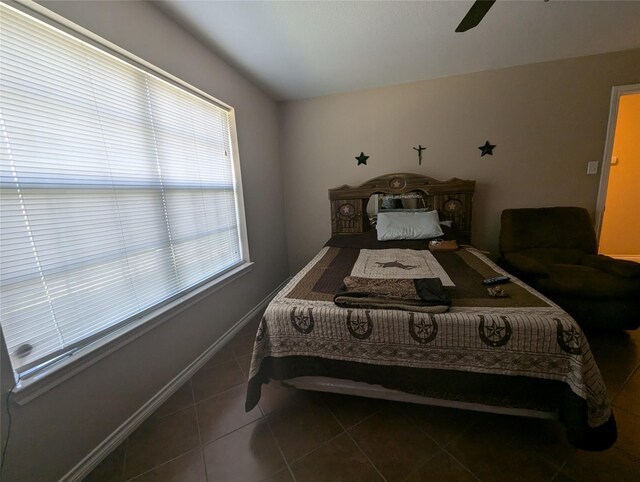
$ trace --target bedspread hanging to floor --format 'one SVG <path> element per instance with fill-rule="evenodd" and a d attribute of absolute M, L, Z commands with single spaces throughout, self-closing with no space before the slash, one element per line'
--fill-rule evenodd
<path fill-rule="evenodd" d="M 276 296 L 267 309 L 258 329 L 251 365 L 246 404 L 247 411 L 258 403 L 262 385 L 270 380 L 283 380 L 303 376 L 324 376 L 376 384 L 410 393 L 439 399 L 554 412 L 566 426 L 569 440 L 578 447 L 596 450 L 607 448 L 616 440 L 615 422 L 609 406 L 605 386 L 586 339 L 576 322 L 558 306 L 516 279 L 504 286 L 509 298 L 490 298 L 480 280 L 505 273 L 479 252 L 472 249 L 435 253 L 435 257 L 452 282 L 446 288 L 452 303 L 447 313 L 424 313 L 383 309 L 354 309 L 337 307 L 333 300 L 345 277 L 350 276 L 360 253 L 359 249 L 327 246 Z"/>

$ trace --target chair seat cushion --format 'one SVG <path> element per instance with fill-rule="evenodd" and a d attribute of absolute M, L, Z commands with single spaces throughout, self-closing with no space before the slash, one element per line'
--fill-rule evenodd
<path fill-rule="evenodd" d="M 580 264 L 604 271 L 623 278 L 640 278 L 640 263 L 625 260 L 617 259 L 602 255 L 587 255 L 581 259 Z"/>
<path fill-rule="evenodd" d="M 586 253 L 583 251 L 577 249 L 557 248 L 533 248 L 520 250 L 517 254 L 531 258 L 544 265 L 559 264 L 580 264 L 580 260 L 585 257 Z"/>
<path fill-rule="evenodd" d="M 533 283 L 537 289 L 546 294 L 577 298 L 608 300 L 625 299 L 637 299 L 640 295 L 640 279 L 632 279 L 622 278 L 588 266 L 568 264 L 551 264 L 546 266 L 549 273 L 548 278 L 539 278 Z"/>

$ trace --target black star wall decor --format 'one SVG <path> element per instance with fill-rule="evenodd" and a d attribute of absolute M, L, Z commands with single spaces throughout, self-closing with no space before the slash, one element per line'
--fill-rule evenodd
<path fill-rule="evenodd" d="M 493 155 L 492 151 L 496 146 L 489 143 L 489 141 L 486 141 L 484 145 L 477 148 L 482 151 L 481 156 L 481 157 L 487 154 L 489 155 Z"/>
<path fill-rule="evenodd" d="M 417 146 L 419 147 L 414 147 L 412 148 L 418 152 L 418 162 L 420 166 L 422 162 L 422 151 L 426 149 L 427 148 L 420 145 Z"/>
<path fill-rule="evenodd" d="M 362 152 L 361 152 L 359 156 L 358 156 L 354 158 L 358 161 L 357 165 L 361 165 L 362 164 L 366 165 L 367 164 L 366 162 L 369 157 Z"/>

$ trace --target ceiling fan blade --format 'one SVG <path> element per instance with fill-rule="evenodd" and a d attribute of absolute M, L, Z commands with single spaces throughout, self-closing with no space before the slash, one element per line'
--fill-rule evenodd
<path fill-rule="evenodd" d="M 472 6 L 454 32 L 464 32 L 477 26 L 495 2 L 495 0 L 477 0 Z"/>

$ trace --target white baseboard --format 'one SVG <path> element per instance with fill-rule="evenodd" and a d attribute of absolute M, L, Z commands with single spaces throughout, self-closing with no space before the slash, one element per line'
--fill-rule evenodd
<path fill-rule="evenodd" d="M 108 455 L 117 447 L 145 420 L 185 383 L 214 355 L 227 343 L 250 321 L 262 310 L 266 308 L 268 304 L 290 279 L 289 277 L 282 283 L 241 319 L 220 338 L 209 347 L 195 360 L 167 384 L 102 442 L 61 478 L 59 482 L 79 482 L 85 477 Z"/>

